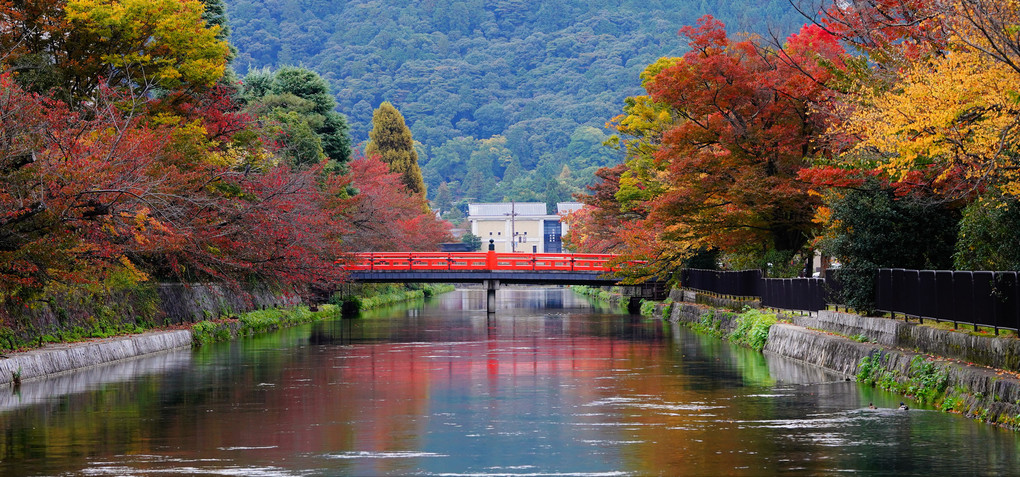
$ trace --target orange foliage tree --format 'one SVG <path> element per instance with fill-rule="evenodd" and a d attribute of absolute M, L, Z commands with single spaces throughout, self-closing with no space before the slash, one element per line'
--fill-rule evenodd
<path fill-rule="evenodd" d="M 693 27 L 684 27 L 680 33 L 689 39 L 690 51 L 681 58 L 664 59 L 649 67 L 642 79 L 649 96 L 629 100 L 626 114 L 614 120 L 619 131 L 632 137 L 624 141 L 629 157 L 620 178 L 615 204 L 597 205 L 602 211 L 587 212 L 588 216 L 611 215 L 610 209 L 647 211 L 635 220 L 628 237 L 640 237 L 633 246 L 623 247 L 636 258 L 659 258 L 665 267 L 673 267 L 700 250 L 715 248 L 736 255 L 763 257 L 772 250 L 789 254 L 803 250 L 810 239 L 811 220 L 818 200 L 796 176 L 825 145 L 818 140 L 827 127 L 827 116 L 813 107 L 816 103 L 827 100 L 830 92 L 824 85 L 842 65 L 843 51 L 835 38 L 817 26 L 808 26 L 788 38 L 781 49 L 764 48 L 752 40 L 735 41 L 728 37 L 721 23 L 706 15 Z M 599 200 L 581 199 L 594 206 Z"/>

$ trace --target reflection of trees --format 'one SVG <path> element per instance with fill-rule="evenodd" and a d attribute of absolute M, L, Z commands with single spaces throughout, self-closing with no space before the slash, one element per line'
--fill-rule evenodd
<path fill-rule="evenodd" d="M 188 366 L 159 376 L 139 376 L 129 382 L 105 384 L 97 391 L 63 396 L 49 404 L 0 414 L 0 474 L 59 473 L 86 468 L 89 456 L 166 455 L 229 460 L 230 465 L 303 465 L 295 459 L 316 458 L 315 464 L 337 474 L 398 474 L 416 471 L 414 459 L 330 460 L 315 457 L 349 450 L 378 452 L 417 451 L 438 446 L 470 452 L 435 436 L 442 431 L 435 415 L 446 410 L 465 428 L 483 422 L 504 431 L 543 432 L 564 448 L 623 455 L 622 470 L 642 475 L 694 473 L 708 475 L 777 473 L 788 468 L 778 458 L 789 458 L 809 473 L 823 473 L 838 461 L 853 469 L 906 469 L 907 464 L 888 461 L 911 450 L 891 448 L 889 457 L 874 458 L 886 442 L 905 447 L 919 442 L 918 427 L 905 418 L 891 427 L 869 429 L 869 420 L 848 431 L 839 424 L 811 424 L 806 412 L 853 409 L 861 399 L 853 383 L 805 386 L 788 385 L 802 374 L 797 364 L 730 345 L 718 339 L 636 317 L 535 311 L 495 315 L 437 308 L 418 312 L 321 323 L 195 351 Z M 819 438 L 829 434 L 876 440 L 852 454 Z M 268 447 L 260 450 L 223 452 L 222 448 Z M 969 422 L 952 431 L 963 436 Z"/>

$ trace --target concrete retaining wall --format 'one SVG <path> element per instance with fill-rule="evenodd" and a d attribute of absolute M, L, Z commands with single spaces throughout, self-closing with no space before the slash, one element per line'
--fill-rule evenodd
<path fill-rule="evenodd" d="M 982 357 L 991 362 L 1010 364 L 1020 355 L 1016 346 L 1020 340 L 1012 339 L 979 337 L 879 318 L 868 318 L 844 313 L 822 312 L 816 317 L 796 317 L 793 324 L 779 323 L 771 327 L 764 351 L 804 362 L 839 373 L 845 379 L 855 379 L 862 361 L 866 357 L 872 358 L 899 383 L 909 383 L 912 374 L 911 363 L 919 356 L 934 363 L 948 376 L 950 396 L 961 401 L 952 408 L 966 415 L 1014 429 L 1020 429 L 1020 378 L 1015 374 L 996 369 L 954 360 L 933 358 L 931 354 Z M 719 330 L 729 334 L 736 326 L 735 315 L 701 305 L 678 303 L 668 319 L 673 322 L 702 324 L 717 321 Z M 821 329 L 847 336 L 864 335 L 874 342 L 862 343 L 845 337 L 811 329 Z M 909 348 L 895 347 L 905 343 L 916 345 Z M 937 353 L 932 350 L 945 350 L 945 354 Z"/>
<path fill-rule="evenodd" d="M 898 346 L 902 330 L 908 323 L 884 318 L 876 318 L 862 317 L 854 314 L 825 311 L 819 311 L 815 317 L 793 317 L 793 323 L 800 326 L 829 331 L 847 336 L 866 336 L 869 340 L 888 346 Z"/>
<path fill-rule="evenodd" d="M 213 284 L 193 284 L 165 283 L 158 286 L 159 308 L 168 323 L 182 323 L 195 322 L 224 315 L 241 313 L 262 308 L 273 308 L 298 305 L 302 301 L 297 295 L 265 290 L 247 290 L 243 292 L 237 292 L 221 285 Z"/>
<path fill-rule="evenodd" d="M 864 335 L 870 340 L 883 345 L 907 349 L 1005 370 L 1020 372 L 1020 339 L 988 336 L 976 336 L 968 333 L 946 330 L 885 318 L 872 318 L 829 311 L 819 311 L 816 317 L 794 317 L 793 321 L 796 325 L 838 333 L 847 336 Z"/>
<path fill-rule="evenodd" d="M 75 370 L 168 350 L 190 347 L 192 343 L 192 333 L 187 330 L 152 332 L 85 343 L 56 344 L 22 353 L 14 354 L 7 358 L 0 360 L 0 384 L 10 383 L 16 374 L 20 374 L 20 379 L 24 381 Z"/>
<path fill-rule="evenodd" d="M 860 362 L 865 357 L 874 349 L 874 345 L 868 345 L 836 336 L 816 332 L 797 326 L 782 323 L 771 326 L 764 351 L 778 354 L 832 370 L 848 378 L 855 376 Z"/>
<path fill-rule="evenodd" d="M 10 392 L 0 387 L 0 412 L 51 402 L 57 397 L 86 392 L 99 389 L 108 384 L 130 381 L 144 375 L 166 372 L 170 370 L 183 370 L 192 364 L 192 351 L 186 347 L 180 349 L 156 353 L 136 358 L 122 360 L 102 365 L 85 368 L 38 380 L 30 385 L 22 387 L 15 392 Z"/>

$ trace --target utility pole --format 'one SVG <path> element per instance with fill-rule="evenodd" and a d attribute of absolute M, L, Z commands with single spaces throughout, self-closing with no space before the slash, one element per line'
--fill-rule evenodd
<path fill-rule="evenodd" d="M 511 251 L 516 253 L 516 243 L 515 220 L 515 216 L 517 215 L 515 211 L 515 201 L 511 200 L 511 213 L 503 215 L 510 215 L 511 223 L 511 233 L 508 239 L 511 244 Z"/>

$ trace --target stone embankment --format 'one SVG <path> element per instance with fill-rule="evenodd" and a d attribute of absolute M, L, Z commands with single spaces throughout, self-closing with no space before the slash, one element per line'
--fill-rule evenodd
<path fill-rule="evenodd" d="M 764 351 L 795 359 L 836 372 L 848 379 L 857 379 L 908 395 L 944 411 L 953 412 L 1013 429 L 1020 428 L 1020 340 L 1010 337 L 985 337 L 883 318 L 871 318 L 822 310 L 813 316 L 789 316 L 770 328 Z M 690 301 L 691 296 L 674 292 L 674 301 L 686 300 L 671 307 L 670 321 L 695 326 L 709 324 L 727 334 L 737 327 L 736 313 Z"/>
<path fill-rule="evenodd" d="M 175 349 L 192 347 L 192 333 L 186 329 L 174 331 L 157 331 L 80 343 L 68 343 L 54 344 L 24 352 L 15 353 L 0 359 L 0 384 L 6 384 L 34 379 L 82 369 L 136 357 Z"/>

